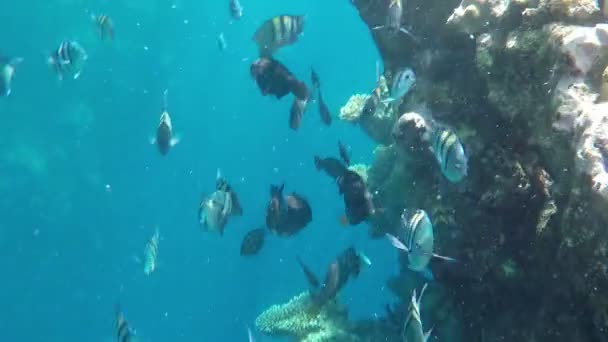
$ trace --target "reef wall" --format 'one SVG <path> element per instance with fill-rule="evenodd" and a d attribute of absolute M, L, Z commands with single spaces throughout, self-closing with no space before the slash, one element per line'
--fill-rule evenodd
<path fill-rule="evenodd" d="M 504 341 L 608 341 L 608 174 L 606 170 L 608 123 L 608 73 L 608 26 L 597 2 L 590 0 L 414 0 L 404 1 L 402 24 L 418 38 L 371 29 L 384 24 L 390 0 L 354 0 L 354 4 L 371 33 L 384 61 L 384 76 L 389 80 L 401 67 L 412 66 L 417 73 L 417 85 L 405 98 L 395 113 L 375 113 L 370 116 L 358 116 L 357 103 L 363 103 L 366 95 L 358 95 L 346 104 L 342 113 L 345 120 L 358 123 L 378 144 L 375 161 L 368 170 L 369 184 L 379 206 L 389 209 L 372 223 L 371 236 L 378 237 L 399 227 L 399 215 L 404 207 L 424 208 L 435 222 L 436 246 L 441 254 L 453 256 L 461 262 L 457 265 L 433 264 L 438 291 L 447 294 L 433 304 L 423 304 L 423 310 L 440 322 L 446 306 L 461 319 L 462 335 L 449 340 Z M 452 127 L 463 142 L 469 158 L 469 174 L 460 184 L 449 184 L 444 180 L 426 139 L 431 121 Z M 413 276 L 403 266 L 402 275 L 389 281 L 390 287 L 405 301 L 410 296 Z M 442 341 L 442 331 L 441 322 L 435 330 Z"/>

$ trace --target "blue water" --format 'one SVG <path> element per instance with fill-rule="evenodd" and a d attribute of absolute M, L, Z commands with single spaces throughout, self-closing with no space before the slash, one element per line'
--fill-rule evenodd
<path fill-rule="evenodd" d="M 3 121 L 0 143 L 0 240 L 0 341 L 111 341 L 114 335 L 114 304 L 120 302 L 128 320 L 144 341 L 246 341 L 246 329 L 267 306 L 284 302 L 307 288 L 294 257 L 298 253 L 321 277 L 334 257 L 351 244 L 365 252 L 374 264 L 340 294 L 354 318 L 374 317 L 393 297 L 384 286 L 386 279 L 397 270 L 395 252 L 382 240 L 369 240 L 366 225 L 344 228 L 337 223 L 344 205 L 331 179 L 313 169 L 312 155 L 336 155 L 338 138 L 351 146 L 353 163 L 372 163 L 374 145 L 357 127 L 337 121 L 328 129 L 321 124 L 316 108 L 309 109 L 298 132 L 288 130 L 289 97 L 282 100 L 262 96 L 249 75 L 249 65 L 258 52 L 250 37 L 259 24 L 273 15 L 288 13 L 308 15 L 305 32 L 298 43 L 275 54 L 299 77 L 309 82 L 309 66 L 313 65 L 321 77 L 325 100 L 336 115 L 351 94 L 368 92 L 374 84 L 377 53 L 367 29 L 349 1 L 308 0 L 242 1 L 245 10 L 243 20 L 230 24 L 227 1 L 167 1 L 163 0 L 98 1 L 57 0 L 53 1 L 0 1 L 2 54 L 24 58 L 13 85 L 13 95 L 0 101 L 0 115 Z M 244 259 L 238 255 L 243 234 L 263 223 L 269 184 L 285 182 L 287 191 L 298 191 L 310 200 L 315 221 L 293 239 L 269 238 L 260 256 Z M 212 192 L 218 167 L 240 194 L 246 215 L 230 222 L 224 237 L 199 231 L 196 216 L 200 194 Z M 80 79 L 60 82 L 45 63 L 46 55 L 65 38 L 79 40 L 90 56 Z M 150 142 L 158 122 L 163 89 L 169 88 L 169 107 L 180 142 L 164 159 Z M 161 233 L 158 270 L 148 278 L 136 260 L 156 225 Z M 117 38 L 113 43 L 101 42 L 89 18 L 89 13 L 107 12 L 114 20 Z M 224 53 L 218 51 L 216 37 L 223 31 L 229 47 Z M 271 341 L 255 332 L 259 341 Z"/>

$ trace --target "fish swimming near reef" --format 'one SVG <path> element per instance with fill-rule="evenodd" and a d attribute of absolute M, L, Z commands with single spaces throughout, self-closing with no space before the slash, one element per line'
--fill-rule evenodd
<path fill-rule="evenodd" d="M 450 129 L 443 127 L 439 127 L 434 130 L 432 138 L 432 151 L 434 154 L 440 167 L 442 173 L 450 182 L 455 183 L 459 182 L 468 175 L 468 158 L 461 142 L 457 135 Z"/>
<path fill-rule="evenodd" d="M 298 258 L 298 262 L 305 275 L 310 286 L 310 291 L 313 302 L 316 306 L 321 307 L 326 303 L 334 299 L 350 278 L 357 278 L 363 268 L 371 266 L 371 262 L 367 256 L 361 252 L 357 251 L 354 247 L 350 247 L 343 251 L 329 266 L 323 284 L 320 285 L 316 277 L 310 269 Z"/>
<path fill-rule="evenodd" d="M 344 145 L 339 141 L 338 142 L 339 154 L 341 159 L 344 163 L 346 166 L 350 166 L 350 157 L 346 146 Z"/>
<path fill-rule="evenodd" d="M 102 14 L 98 15 L 92 14 L 91 18 L 98 30 L 102 40 L 107 38 L 113 41 L 114 37 L 114 27 L 113 22 L 108 15 Z"/>
<path fill-rule="evenodd" d="M 408 263 L 408 268 L 413 271 L 422 273 L 428 279 L 433 279 L 432 273 L 428 267 L 429 262 L 432 258 L 436 258 L 451 262 L 457 261 L 450 257 L 442 256 L 434 253 L 434 235 L 432 223 L 426 211 L 421 209 L 413 210 L 405 209 L 401 216 L 401 225 L 404 243 L 396 236 L 389 234 L 385 234 L 394 247 L 407 253 Z"/>
<path fill-rule="evenodd" d="M 242 209 L 237 195 L 221 175 L 220 169 L 218 170 L 216 178 L 216 191 L 209 196 L 203 197 L 199 205 L 198 216 L 200 226 L 202 230 L 209 231 L 217 231 L 222 237 L 230 216 L 242 216 Z"/>
<path fill-rule="evenodd" d="M 9 58 L 0 56 L 0 96 L 9 96 L 12 91 L 12 82 L 14 78 L 17 66 L 24 60 L 21 58 Z"/>
<path fill-rule="evenodd" d="M 389 35 L 390 36 L 394 36 L 400 32 L 404 33 L 416 42 L 420 39 L 406 29 L 401 25 L 401 21 L 403 13 L 403 5 L 406 0 L 390 0 L 386 16 L 386 24 L 378 26 L 372 28 L 372 30 L 386 29 Z"/>
<path fill-rule="evenodd" d="M 307 200 L 302 196 L 294 192 L 294 193 L 283 197 L 284 184 L 280 186 L 271 185 L 270 191 L 271 193 L 271 198 L 266 210 L 266 226 L 275 234 L 282 237 L 287 237 L 295 235 L 312 221 L 312 210 Z"/>
<path fill-rule="evenodd" d="M 167 109 L 168 103 L 168 90 L 165 90 L 163 94 L 163 106 L 159 124 L 156 133 L 156 137 L 151 142 L 156 144 L 159 151 L 162 156 L 167 155 L 171 148 L 176 145 L 179 141 L 179 137 L 174 137 L 173 133 L 173 129 L 171 117 Z"/>
<path fill-rule="evenodd" d="M 301 15 L 279 15 L 265 21 L 256 31 L 253 37 L 253 39 L 258 46 L 260 57 L 269 57 L 278 49 L 284 46 L 290 45 L 296 42 L 299 35 L 303 32 L 305 20 L 305 16 Z"/>
<path fill-rule="evenodd" d="M 135 342 L 137 341 L 134 330 L 130 326 L 123 313 L 118 303 L 115 308 L 116 320 L 116 336 L 118 342 Z"/>
<path fill-rule="evenodd" d="M 332 122 L 332 117 L 330 112 L 326 104 L 323 99 L 322 94 L 319 89 L 318 98 L 318 104 L 319 108 L 318 109 L 320 114 L 321 120 L 325 125 L 330 126 Z"/>
<path fill-rule="evenodd" d="M 65 75 L 69 74 L 75 79 L 79 78 L 83 67 L 88 58 L 87 54 L 83 47 L 78 42 L 66 40 L 61 42 L 58 48 L 49 56 L 47 61 L 49 65 L 51 65 L 57 74 L 58 77 L 61 81 Z"/>
<path fill-rule="evenodd" d="M 308 89 L 305 83 L 298 80 L 283 64 L 276 60 L 271 58 L 259 58 L 252 63 L 250 70 L 251 75 L 255 80 L 263 96 L 274 95 L 279 99 L 291 92 L 295 97 L 290 110 L 289 125 L 290 128 L 296 130 L 300 127 L 303 114 L 307 107 L 309 96 Z"/>
<path fill-rule="evenodd" d="M 147 241 L 146 246 L 144 250 L 144 274 L 149 275 L 156 270 L 157 266 L 158 248 L 159 248 L 160 236 L 159 230 L 160 229 L 156 228 L 154 233 L 151 238 Z"/>
<path fill-rule="evenodd" d="M 430 329 L 426 332 L 424 332 L 420 311 L 421 300 L 428 284 L 425 284 L 420 292 L 420 296 L 416 297 L 416 291 L 414 288 L 408 309 L 406 319 L 403 326 L 402 335 L 403 341 L 412 342 L 427 342 L 431 335 L 433 328 Z"/>
<path fill-rule="evenodd" d="M 397 72 L 397 73 L 394 77 L 390 90 L 390 98 L 383 100 L 383 102 L 387 103 L 391 103 L 400 101 L 411 89 L 415 85 L 416 77 L 414 71 L 410 68 L 405 68 Z"/>
<path fill-rule="evenodd" d="M 376 209 L 373 203 L 373 198 L 367 187 L 364 179 L 356 171 L 348 170 L 344 174 L 336 179 L 340 193 L 343 195 L 345 207 L 345 224 L 356 225 L 365 221 L 376 213 Z"/>
<path fill-rule="evenodd" d="M 249 256 L 257 254 L 262 248 L 265 242 L 266 230 L 265 228 L 257 228 L 248 232 L 244 237 L 241 244 L 240 251 L 240 256 Z"/>
<path fill-rule="evenodd" d="M 230 0 L 229 3 L 229 10 L 230 14 L 233 19 L 238 20 L 242 17 L 243 13 L 243 8 L 239 1 L 240 0 Z"/>

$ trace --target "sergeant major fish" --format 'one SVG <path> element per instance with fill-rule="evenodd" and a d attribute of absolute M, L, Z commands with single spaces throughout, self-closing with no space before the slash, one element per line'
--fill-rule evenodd
<path fill-rule="evenodd" d="M 415 41 L 419 39 L 408 30 L 401 26 L 401 20 L 403 13 L 403 5 L 406 0 L 390 0 L 390 2 L 387 11 L 386 24 L 378 26 L 371 28 L 374 30 L 382 29 L 386 29 L 390 36 L 395 36 L 399 32 L 404 33 L 410 37 Z"/>
<path fill-rule="evenodd" d="M 10 59 L 6 57 L 0 57 L 0 96 L 9 96 L 12 90 L 11 85 L 15 74 L 16 68 L 23 60 L 22 58 L 16 58 Z"/>
<path fill-rule="evenodd" d="M 137 341 L 134 330 L 130 326 L 123 313 L 120 307 L 120 305 L 116 305 L 115 311 L 116 313 L 116 336 L 118 342 L 135 342 Z"/>
<path fill-rule="evenodd" d="M 433 226 L 428 215 L 424 210 L 420 209 L 413 211 L 405 209 L 401 216 L 401 227 L 403 230 L 404 243 L 396 236 L 389 234 L 385 234 L 394 247 L 407 253 L 408 263 L 408 268 L 416 272 L 421 272 L 428 279 L 433 279 L 432 273 L 427 266 L 433 257 L 453 262 L 457 261 L 452 258 L 443 256 L 433 253 L 434 243 L 434 237 Z"/>
<path fill-rule="evenodd" d="M 84 64 L 89 57 L 83 47 L 78 42 L 65 40 L 59 46 L 48 58 L 48 64 L 52 66 L 56 72 L 61 81 L 66 74 L 72 74 L 74 79 L 79 78 Z"/>
<path fill-rule="evenodd" d="M 255 32 L 253 39 L 258 44 L 259 52 L 261 57 L 269 57 L 278 49 L 284 46 L 292 44 L 296 42 L 299 35 L 303 32 L 305 17 L 301 15 L 279 15 L 265 21 Z"/>
<path fill-rule="evenodd" d="M 171 117 L 167 109 L 168 103 L 168 90 L 165 90 L 163 94 L 163 106 L 159 124 L 157 128 L 156 134 L 156 138 L 152 139 L 152 143 L 156 143 L 156 144 L 161 155 L 165 156 L 170 150 L 174 146 L 179 142 L 179 138 L 173 136 L 173 129 Z"/>
<path fill-rule="evenodd" d="M 98 30 L 100 35 L 101 39 L 109 38 L 110 40 L 114 40 L 114 26 L 112 21 L 107 15 L 103 14 L 98 15 L 92 14 L 91 18 Z"/>
<path fill-rule="evenodd" d="M 464 148 L 457 135 L 450 129 L 443 127 L 439 127 L 434 130 L 432 150 L 440 167 L 442 173 L 451 183 L 457 183 L 467 176 L 468 172 L 468 158 L 464 150 Z"/>
<path fill-rule="evenodd" d="M 146 244 L 144 252 L 144 274 L 149 275 L 154 272 L 157 266 L 157 260 L 158 252 L 160 237 L 159 229 L 157 227 L 154 233 L 151 237 Z"/>
<path fill-rule="evenodd" d="M 403 326 L 402 335 L 403 341 L 410 342 L 424 342 L 428 341 L 433 329 L 434 328 L 429 329 L 425 334 L 423 327 L 420 311 L 420 303 L 428 284 L 425 284 L 420 292 L 420 296 L 416 297 L 416 289 L 413 290 L 411 301 L 409 305 L 405 322 Z"/>

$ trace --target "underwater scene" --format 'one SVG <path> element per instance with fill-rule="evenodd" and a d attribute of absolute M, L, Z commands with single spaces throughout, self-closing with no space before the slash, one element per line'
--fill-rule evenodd
<path fill-rule="evenodd" d="M 608 342 L 608 3 L 601 0 L 228 0 L 206 1 L 172 0 L 26 0 L 0 2 L 2 41 L 0 49 L 0 114 L 3 124 L 0 146 L 0 305 L 0 341 L 181 341 L 424 342 L 429 341 Z"/>

